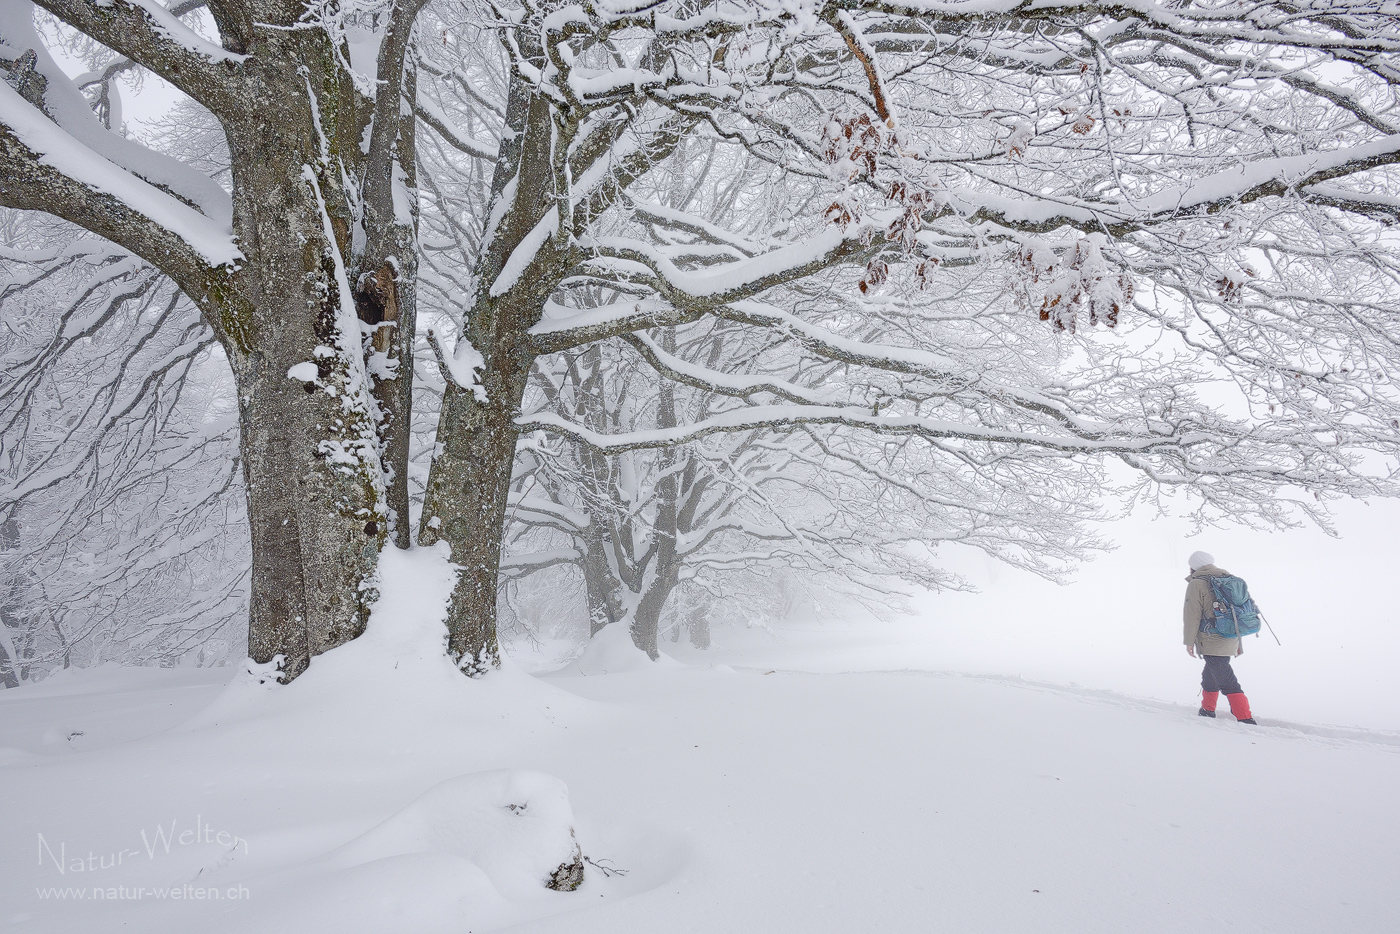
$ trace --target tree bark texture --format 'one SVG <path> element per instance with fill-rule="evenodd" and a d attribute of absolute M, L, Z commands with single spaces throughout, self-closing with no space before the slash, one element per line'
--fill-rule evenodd
<path fill-rule="evenodd" d="M 475 675 L 499 666 L 496 626 L 497 590 L 504 524 L 518 432 L 515 424 L 536 353 L 527 334 L 568 265 L 568 247 L 551 238 L 536 250 L 513 285 L 493 296 L 493 287 L 510 258 L 552 208 L 554 195 L 550 171 L 554 141 L 548 102 L 516 78 L 508 96 L 506 117 L 511 133 L 503 143 L 493 178 L 490 215 L 501 217 L 499 228 L 477 267 L 477 287 L 460 340 L 468 340 L 483 360 L 475 386 L 463 386 L 448 372 L 438 429 L 438 450 L 430 470 L 419 534 L 422 545 L 446 539 L 460 573 L 448 613 L 449 655 L 464 672 Z"/>
<path fill-rule="evenodd" d="M 248 119 L 223 119 L 234 165 L 234 229 L 246 260 L 233 277 L 234 295 L 205 295 L 206 313 L 224 318 L 224 342 L 238 387 L 242 432 L 241 446 L 252 541 L 252 590 L 248 649 L 253 660 L 264 663 L 281 654 L 288 677 L 296 677 L 314 656 L 361 634 L 374 593 L 370 586 L 386 531 L 387 518 L 375 423 L 370 411 L 357 320 L 346 320 L 354 299 L 346 293 L 351 218 L 334 157 L 358 142 L 354 95 L 337 72 L 327 38 L 315 31 L 291 32 L 257 31 L 260 48 L 252 60 L 268 66 L 250 69 Z M 292 379 L 288 372 L 309 362 L 316 366 L 316 379 Z"/>
<path fill-rule="evenodd" d="M 528 364 L 519 373 L 501 367 L 487 383 L 487 402 L 479 402 L 472 392 L 449 383 L 442 403 L 441 422 L 455 430 L 439 432 L 439 451 L 431 469 L 419 539 L 425 545 L 444 539 L 451 545 L 452 560 L 460 569 L 448 616 L 448 654 L 465 673 L 477 675 L 500 665 L 495 626 L 501 542 L 517 436 L 514 422 L 523 393 Z"/>

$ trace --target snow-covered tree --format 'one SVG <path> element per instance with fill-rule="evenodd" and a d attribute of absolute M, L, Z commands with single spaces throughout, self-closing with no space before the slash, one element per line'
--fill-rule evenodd
<path fill-rule="evenodd" d="M 467 424 L 495 425 L 504 445 L 520 428 L 554 432 L 606 454 L 668 446 L 719 433 L 830 425 L 922 439 L 945 456 L 980 466 L 1111 458 L 1133 469 L 1140 494 L 1187 486 L 1207 505 L 1242 519 L 1284 520 L 1281 494 L 1379 490 L 1386 473 L 1359 471 L 1358 450 L 1394 451 L 1394 399 L 1376 362 L 1389 354 L 1390 322 L 1368 310 L 1390 287 L 1392 255 L 1375 217 L 1389 212 L 1396 145 L 1385 121 L 1394 93 L 1384 42 L 1395 24 L 1368 7 L 1353 8 L 1347 34 L 1279 7 L 1241 27 L 1222 6 L 1138 11 L 1084 5 L 989 10 L 972 3 L 919 7 L 829 4 L 790 16 L 737 7 L 652 7 L 635 14 L 596 7 L 527 10 L 505 34 L 511 57 L 505 113 L 517 115 L 498 158 L 488 228 L 501 250 L 475 265 L 461 362 L 480 370 L 449 385 L 424 521 L 471 559 L 463 585 L 484 596 L 495 581 L 496 545 L 470 531 L 493 524 L 506 499 L 503 470 L 493 485 L 439 486 L 455 463 L 482 463 L 477 447 L 455 447 Z M 672 428 L 611 432 L 548 411 L 516 419 L 528 380 L 524 361 L 585 343 L 707 320 L 751 328 L 808 360 L 845 366 L 847 395 L 795 392 L 651 353 L 667 378 L 745 401 Z M 749 159 L 772 169 L 685 212 L 667 206 L 647 184 L 685 139 L 699 136 L 731 150 L 718 170 L 747 176 Z M 1014 306 L 1004 299 L 981 310 L 930 302 L 953 291 L 970 263 L 1045 325 L 1035 350 L 1058 353 L 1057 367 L 1028 367 L 1024 330 L 1005 328 Z M 1348 71 L 1352 93 L 1300 70 L 1306 61 Z M 742 214 L 756 237 L 723 222 Z"/>
<path fill-rule="evenodd" d="M 1151 2 L 726 2 L 434 4 L 412 38 L 423 0 L 353 4 L 217 0 L 201 10 L 140 0 L 40 0 L 58 26 L 40 31 L 29 0 L 0 2 L 0 205 L 58 214 L 159 267 L 199 308 L 225 350 L 237 387 L 252 550 L 250 652 L 261 661 L 282 653 L 293 676 L 317 653 L 359 633 L 385 536 L 407 542 L 411 382 L 420 254 L 439 284 L 436 312 L 456 318 L 437 345 L 446 379 L 418 539 L 447 541 L 463 570 L 449 616 L 449 651 L 468 672 L 492 665 L 501 539 L 518 434 L 541 430 L 611 454 L 687 444 L 719 433 L 856 431 L 912 440 L 979 473 L 1067 461 L 1126 465 L 1143 495 L 1180 487 L 1237 518 L 1286 519 L 1280 499 L 1387 491 L 1396 409 L 1390 384 L 1395 245 L 1383 227 L 1397 213 L 1396 20 L 1387 0 Z M 654 335 L 656 370 L 679 384 L 741 401 L 669 427 L 601 432 L 551 412 L 520 415 L 535 360 L 598 342 L 720 321 L 786 347 L 781 359 L 840 364 L 844 376 L 825 393 L 782 387 L 673 356 Z M 213 115 L 228 145 L 230 191 L 193 166 L 119 134 L 99 79 L 68 77 L 56 59 L 79 34 L 113 53 L 97 77 L 130 61 L 159 75 Z M 669 209 L 645 182 L 692 138 L 716 148 L 719 170 L 740 173 L 734 199 Z M 1055 353 L 1058 368 L 1024 367 L 1001 325 L 1013 304 L 940 311 L 965 267 L 998 281 L 1044 329 L 1036 353 Z M 416 174 L 423 127 L 451 169 L 450 179 Z M 418 253 L 416 191 L 439 222 Z"/>
<path fill-rule="evenodd" d="M 744 584 L 776 571 L 830 590 L 844 589 L 871 602 L 895 602 L 924 590 L 965 586 L 940 568 L 939 546 L 950 542 L 978 548 L 996 558 L 1053 577 L 1097 544 L 1080 527 L 1097 509 L 1102 474 L 1075 460 L 1019 458 L 999 468 L 974 469 L 911 438 L 882 438 L 869 431 L 796 427 L 715 434 L 693 443 L 606 456 L 590 446 L 533 436 L 521 447 L 503 574 L 512 579 L 570 563 L 582 573 L 591 631 L 613 622 L 628 626 L 637 646 L 655 657 L 665 607 L 696 617 L 748 596 Z M 701 371 L 693 361 L 793 395 L 831 393 L 842 378 L 841 366 L 827 361 L 811 366 L 779 341 L 753 342 L 753 331 L 725 322 L 708 322 L 561 355 L 541 360 L 526 403 L 599 432 L 667 430 L 744 406 L 742 399 L 685 385 L 665 373 Z M 963 308 L 974 296 L 962 293 L 954 301 Z"/>
<path fill-rule="evenodd" d="M 406 512 L 402 475 L 407 453 L 405 352 L 394 327 L 378 329 L 365 350 L 361 326 L 412 322 L 412 158 L 407 158 L 414 122 L 400 114 L 405 55 L 417 3 L 368 12 L 276 0 L 220 2 L 168 9 L 153 2 L 63 0 L 37 8 L 26 0 L 0 3 L 0 52 L 6 80 L 0 88 L 0 199 L 8 207 L 49 212 L 110 240 L 161 270 L 198 307 L 223 348 L 236 384 L 241 452 L 252 547 L 250 652 L 264 661 L 280 653 L 293 677 L 316 654 L 361 632 L 373 573 L 395 509 Z M 84 94 L 91 77 L 70 78 L 61 63 L 81 40 L 109 51 L 105 74 L 132 64 L 156 74 L 213 116 L 229 152 L 228 189 L 191 163 L 123 135 Z"/>
<path fill-rule="evenodd" d="M 89 236 L 75 238 L 67 225 L 22 223 L 10 211 L 0 263 L 0 302 L 5 328 L 0 333 L 0 557 L 0 682 L 10 686 L 58 667 L 109 660 L 170 662 L 196 647 L 222 657 L 216 642 L 239 645 L 246 603 L 246 547 L 237 474 L 237 422 L 232 400 L 218 394 L 222 363 L 213 335 L 171 282 L 121 249 Z"/>

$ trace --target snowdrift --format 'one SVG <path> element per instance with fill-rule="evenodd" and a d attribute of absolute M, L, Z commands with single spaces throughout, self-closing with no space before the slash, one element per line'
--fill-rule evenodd
<path fill-rule="evenodd" d="M 495 888 L 507 896 L 529 897 L 541 887 L 574 889 L 582 879 L 582 856 L 573 831 L 573 819 L 564 783 L 543 773 L 504 770 L 458 777 L 436 785 L 386 821 L 337 850 L 329 859 L 333 865 L 350 866 L 407 854 L 440 854 L 464 859 L 479 867 Z"/>
<path fill-rule="evenodd" d="M 946 930 L 966 934 L 1179 934 L 1201 930 L 1390 934 L 1400 927 L 1393 877 L 1400 866 L 1400 747 L 1394 734 L 1201 720 L 1192 707 L 1086 689 L 924 670 L 842 672 L 840 665 L 889 662 L 852 653 L 846 642 L 826 654 L 785 646 L 712 656 L 742 668 L 652 664 L 617 629 L 596 655 L 617 649 L 625 670 L 579 677 L 587 666 L 539 680 L 510 667 L 480 680 L 463 679 L 442 656 L 441 612 L 453 580 L 442 552 L 386 553 L 381 602 L 363 638 L 321 657 L 290 686 L 250 669 L 225 687 L 192 681 L 188 672 L 77 673 L 43 691 L 0 692 L 0 743 L 20 750 L 0 774 L 8 830 L 0 842 L 0 926 L 33 934 L 320 932 L 602 934 L 749 931 L 813 934 Z M 575 892 L 549 891 L 543 880 L 582 854 L 592 860 Z M 45 745 L 45 732 L 83 734 Z M 1268 697 L 1252 698 L 1268 724 Z"/>
<path fill-rule="evenodd" d="M 68 705 L 38 746 L 3 750 L 0 766 L 31 769 L 43 823 L 34 829 L 65 854 L 77 847 L 128 857 L 80 877 L 64 856 L 33 880 L 65 886 L 99 883 L 120 901 L 155 902 L 147 930 L 190 930 L 208 912 L 190 901 L 216 897 L 242 930 L 441 931 L 504 923 L 567 909 L 570 890 L 581 884 L 584 867 L 566 785 L 551 774 L 514 767 L 511 732 L 521 731 L 520 712 L 533 720 L 523 732 L 550 729 L 549 717 L 581 714 L 588 704 L 507 666 L 484 679 L 465 679 L 445 656 L 445 609 L 456 577 L 446 546 L 405 552 L 390 549 L 381 557 L 378 600 L 363 637 L 323 655 L 297 681 L 281 685 L 275 665 L 246 665 L 196 713 L 141 741 L 95 745 L 78 772 L 62 768 L 81 762 L 88 718 L 78 713 L 82 699 L 140 689 L 160 674 L 103 668 L 13 692 L 7 701 Z M 86 931 L 123 926 L 87 898 L 61 906 Z M 43 773 L 65 775 L 70 792 L 51 797 L 43 792 Z M 101 804 L 107 801 L 141 817 L 115 822 Z M 223 841 L 202 838 L 214 826 L 225 833 Z M 189 828 L 198 828 L 189 843 L 178 839 Z"/>

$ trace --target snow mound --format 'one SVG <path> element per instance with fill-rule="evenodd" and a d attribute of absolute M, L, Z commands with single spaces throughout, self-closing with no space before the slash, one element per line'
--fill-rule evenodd
<path fill-rule="evenodd" d="M 478 866 L 492 884 L 506 898 L 530 897 L 547 884 L 559 869 L 582 859 L 573 831 L 573 817 L 565 784 L 553 776 L 531 771 L 505 770 L 461 776 L 439 783 L 385 821 L 335 851 L 330 857 L 332 864 L 345 869 L 380 859 L 420 853 L 458 856 Z"/>
<path fill-rule="evenodd" d="M 380 595 L 372 609 L 365 632 L 359 637 L 313 659 L 307 670 L 291 684 L 280 684 L 275 665 L 249 662 L 215 701 L 187 724 L 190 729 L 270 717 L 283 721 L 297 713 L 317 722 L 315 729 L 336 731 L 342 724 L 356 724 L 361 731 L 370 720 L 390 734 L 402 734 L 402 723 L 421 723 L 474 710 L 481 717 L 491 708 L 507 709 L 534 699 L 565 705 L 572 698 L 547 688 L 510 663 L 482 678 L 466 678 L 446 655 L 446 613 L 459 570 L 450 560 L 450 548 L 442 542 L 430 547 L 405 550 L 387 548 L 380 557 L 376 583 Z"/>
<path fill-rule="evenodd" d="M 478 679 L 464 676 L 446 655 L 446 610 L 458 573 L 445 542 L 429 548 L 386 549 L 380 558 L 376 584 L 379 595 L 362 636 L 321 655 L 293 683 L 279 683 L 275 666 L 249 662 L 211 706 L 182 726 L 187 742 L 209 750 L 241 774 L 281 770 L 280 798 L 299 796 L 335 821 L 289 830 L 276 845 L 301 854 L 301 866 L 263 859 L 263 848 L 209 878 L 224 887 L 245 877 L 256 898 L 241 907 L 237 930 L 302 934 L 308 931 L 429 934 L 486 930 L 574 907 L 568 896 L 545 887 L 561 866 L 573 866 L 576 884 L 582 867 L 569 797 L 563 781 L 531 771 L 475 771 L 515 759 L 510 751 L 523 735 L 563 733 L 553 720 L 580 714 L 589 703 L 538 681 L 509 664 Z M 245 826 L 261 820 L 267 805 L 245 816 Z M 356 823 L 354 815 L 367 813 L 374 819 Z"/>
<path fill-rule="evenodd" d="M 583 653 L 560 673 L 589 676 L 653 670 L 658 666 L 671 668 L 686 667 L 663 653 L 656 662 L 634 644 L 629 629 L 621 623 L 614 623 L 605 627 L 592 638 Z"/>
<path fill-rule="evenodd" d="M 445 622 L 449 602 L 460 570 L 450 559 L 450 549 L 444 541 L 429 547 L 406 550 L 387 548 L 381 553 L 376 576 L 379 598 L 374 605 L 365 634 L 340 648 L 357 647 L 357 652 L 341 652 L 341 657 L 351 655 L 369 659 L 388 659 L 398 664 L 408 660 L 447 670 L 460 680 L 460 675 L 446 660 L 447 632 Z M 335 654 L 328 653 L 313 661 L 313 665 Z"/>

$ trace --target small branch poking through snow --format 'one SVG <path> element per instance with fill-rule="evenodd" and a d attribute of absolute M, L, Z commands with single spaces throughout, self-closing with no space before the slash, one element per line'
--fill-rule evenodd
<path fill-rule="evenodd" d="M 602 872 L 605 877 L 622 876 L 628 874 L 629 870 L 616 867 L 612 865 L 610 860 L 606 858 L 602 858 L 596 861 L 589 857 L 585 856 L 583 858 L 584 862 Z"/>
<path fill-rule="evenodd" d="M 245 660 L 245 675 L 252 683 L 260 685 L 271 683 L 281 683 L 286 675 L 282 670 L 286 657 L 282 654 L 277 654 L 268 663 L 258 663 L 250 658 Z"/>

